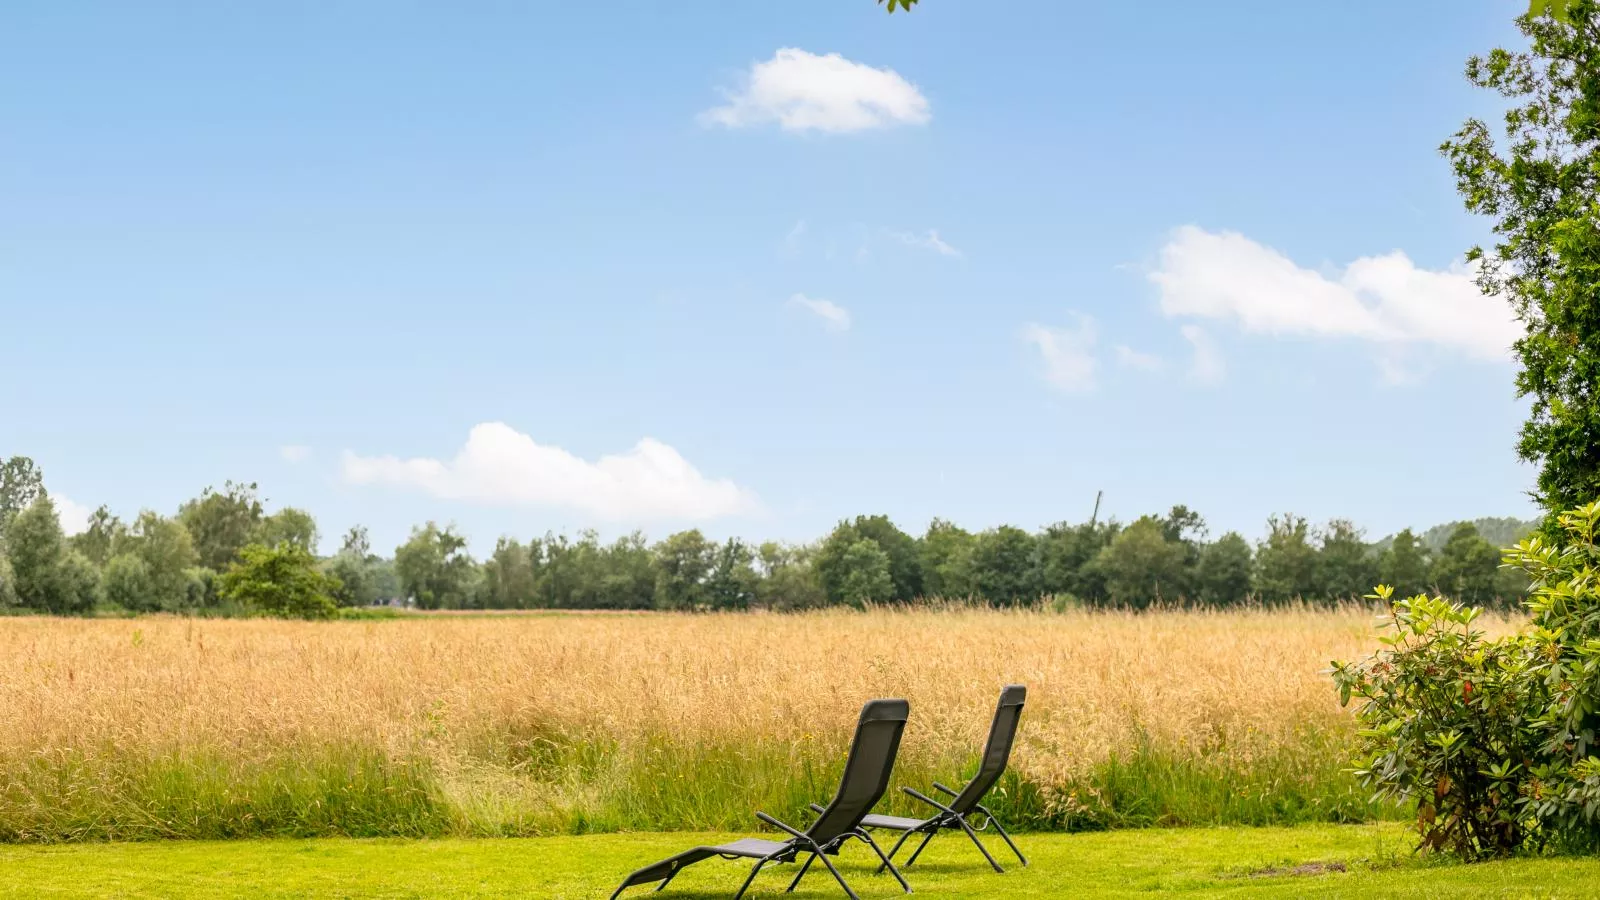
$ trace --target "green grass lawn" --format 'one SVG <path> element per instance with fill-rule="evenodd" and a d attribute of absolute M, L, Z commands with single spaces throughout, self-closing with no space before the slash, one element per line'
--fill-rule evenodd
<path fill-rule="evenodd" d="M 940 836 L 907 875 L 918 895 L 948 898 L 1147 897 L 1600 897 L 1600 860 L 1517 860 L 1468 866 L 1426 862 L 1411 856 L 1407 836 L 1397 825 L 1135 830 L 1100 833 L 1021 835 L 1020 842 L 1032 865 L 995 876 L 959 836 Z M 510 839 L 452 840 L 335 839 L 0 846 L 0 897 L 59 898 L 77 897 L 424 898 L 605 898 L 629 870 L 697 843 L 714 842 L 724 836 L 680 833 Z M 624 895 L 681 898 L 730 897 L 748 871 L 747 865 L 713 859 L 688 869 L 659 896 L 639 887 Z M 902 896 L 890 877 L 872 875 L 867 848 L 852 842 L 841 858 L 841 868 L 864 899 Z M 843 897 L 826 873 L 814 866 L 795 898 Z M 761 877 L 748 897 L 779 897 L 795 867 L 782 865 Z"/>

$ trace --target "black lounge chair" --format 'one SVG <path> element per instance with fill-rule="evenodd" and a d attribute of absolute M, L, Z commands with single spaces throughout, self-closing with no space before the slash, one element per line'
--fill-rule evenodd
<path fill-rule="evenodd" d="M 758 860 L 733 899 L 739 900 L 764 866 L 775 862 L 792 863 L 802 854 L 811 854 L 787 889 L 792 892 L 815 861 L 820 859 L 852 900 L 860 900 L 827 856 L 836 855 L 845 841 L 853 837 L 871 846 L 882 862 L 878 872 L 887 867 L 908 894 L 912 889 L 861 825 L 864 816 L 885 793 L 908 715 L 910 705 L 902 699 L 878 699 L 864 705 L 837 794 L 827 807 L 813 807 L 821 814 L 804 833 L 760 811 L 755 817 L 790 836 L 786 841 L 745 838 L 721 845 L 698 847 L 632 872 L 610 897 L 614 900 L 628 887 L 659 881 L 659 892 L 686 866 L 713 857 Z"/>
<path fill-rule="evenodd" d="M 967 834 L 996 872 L 1004 872 L 986 848 L 967 819 L 976 814 L 985 819 L 977 830 L 983 830 L 992 825 L 1026 868 L 1027 861 L 1008 834 L 990 811 L 980 803 L 1005 771 L 1025 700 L 1027 690 L 1021 685 L 1009 685 L 1003 689 L 985 748 L 980 769 L 973 779 L 959 792 L 936 782 L 933 787 L 953 798 L 945 805 L 909 787 L 901 788 L 906 794 L 936 809 L 938 814 L 926 819 L 920 819 L 870 814 L 861 821 L 864 828 L 893 830 L 904 832 L 886 857 L 891 860 L 912 834 L 924 834 L 922 841 L 904 865 L 909 868 L 934 836 L 942 830 L 959 828 Z"/>

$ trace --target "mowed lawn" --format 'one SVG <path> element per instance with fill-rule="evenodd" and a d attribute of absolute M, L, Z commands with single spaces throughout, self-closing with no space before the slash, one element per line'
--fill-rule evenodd
<path fill-rule="evenodd" d="M 1600 897 L 1600 860 L 1519 860 L 1471 865 L 1423 861 L 1411 855 L 1405 831 L 1394 825 L 1140 830 L 1084 834 L 1022 835 L 1032 865 L 994 876 L 962 840 L 942 836 L 907 874 L 919 895 L 951 898 L 1142 897 Z M 719 835 L 672 833 L 512 839 L 390 840 L 327 839 L 60 845 L 0 847 L 0 897 L 478 898 L 483 897 L 604 898 L 630 869 Z M 711 859 L 686 871 L 663 894 L 637 887 L 624 896 L 703 898 L 731 896 L 748 870 L 743 864 Z M 873 875 L 865 848 L 853 844 L 839 865 L 865 899 L 901 896 L 890 877 Z M 781 866 L 759 878 L 751 897 L 779 897 L 795 867 Z M 843 897 L 824 871 L 814 868 L 794 897 Z"/>

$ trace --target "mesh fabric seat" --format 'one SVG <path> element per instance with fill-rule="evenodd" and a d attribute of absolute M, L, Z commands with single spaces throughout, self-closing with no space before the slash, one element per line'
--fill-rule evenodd
<path fill-rule="evenodd" d="M 863 707 L 838 791 L 829 806 L 816 808 L 819 817 L 803 832 L 759 811 L 756 818 L 790 835 L 787 841 L 746 838 L 715 846 L 697 847 L 642 868 L 630 874 L 611 896 L 613 900 L 629 887 L 657 882 L 659 892 L 685 867 L 712 857 L 757 859 L 756 863 L 734 898 L 741 898 L 762 868 L 770 863 L 790 863 L 807 854 L 807 859 L 788 888 L 791 892 L 819 858 L 851 899 L 860 900 L 827 856 L 835 853 L 852 837 L 869 845 L 881 860 L 880 872 L 886 867 L 909 894 L 909 885 L 861 825 L 863 818 L 885 793 L 909 712 L 908 702 L 898 699 L 873 700 Z"/>

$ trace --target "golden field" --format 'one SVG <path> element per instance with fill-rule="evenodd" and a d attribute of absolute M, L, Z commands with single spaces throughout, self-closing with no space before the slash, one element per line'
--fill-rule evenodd
<path fill-rule="evenodd" d="M 1364 655 L 1376 645 L 1372 612 L 1347 608 L 1125 613 L 941 609 L 777 615 L 568 615 L 307 622 L 157 618 L 122 620 L 0 618 L 0 840 L 37 840 L 271 834 L 520 834 L 624 829 L 748 827 L 753 809 L 792 814 L 829 793 L 860 704 L 874 696 L 902 696 L 912 703 L 896 783 L 957 780 L 975 761 L 1000 686 L 1024 682 L 1030 694 L 1001 807 L 1021 824 L 1044 828 L 1353 818 L 1374 814 L 1344 769 L 1353 724 L 1322 673 L 1331 659 Z"/>

